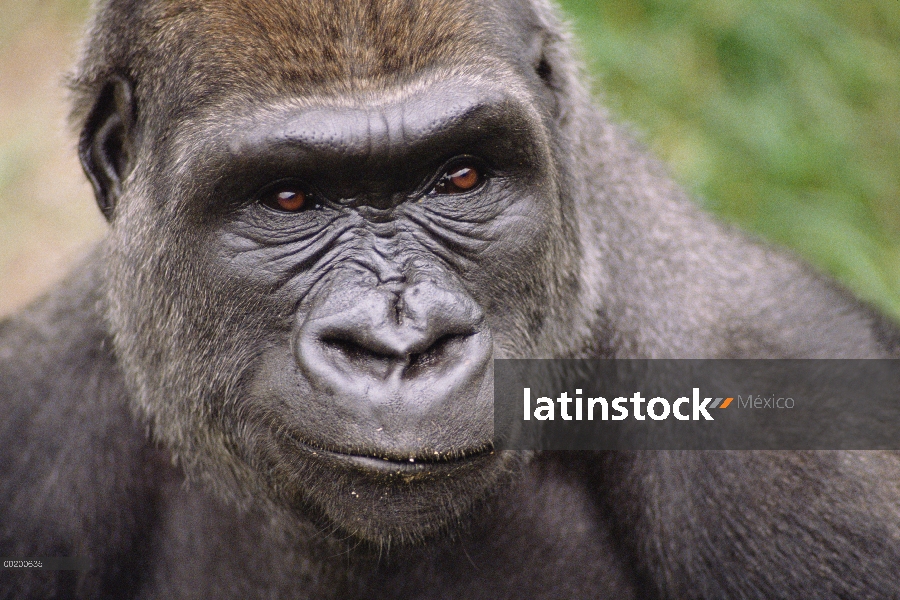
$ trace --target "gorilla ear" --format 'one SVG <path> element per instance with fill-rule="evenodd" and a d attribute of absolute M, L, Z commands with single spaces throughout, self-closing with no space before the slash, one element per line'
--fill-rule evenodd
<path fill-rule="evenodd" d="M 107 221 L 112 218 L 117 200 L 122 191 L 122 182 L 131 170 L 134 153 L 133 135 L 134 127 L 134 104 L 131 84 L 126 78 L 115 76 L 106 83 L 98 97 L 82 131 L 79 142 L 79 155 L 84 170 L 93 186 L 98 204 Z"/>
<path fill-rule="evenodd" d="M 544 84 L 551 89 L 556 89 L 554 78 L 555 76 L 545 49 L 543 47 L 534 67 L 535 72 Z"/>

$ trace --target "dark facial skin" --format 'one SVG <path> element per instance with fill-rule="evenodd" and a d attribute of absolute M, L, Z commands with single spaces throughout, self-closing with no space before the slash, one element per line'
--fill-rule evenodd
<path fill-rule="evenodd" d="M 238 152 L 222 159 L 218 180 L 240 182 L 226 197 L 238 200 L 236 210 L 214 225 L 221 270 L 248 282 L 247 287 L 271 290 L 270 300 L 275 314 L 290 314 L 289 321 L 268 324 L 268 344 L 247 387 L 246 410 L 275 415 L 274 450 L 261 459 L 273 465 L 300 460 L 323 464 L 353 482 L 357 493 L 376 493 L 397 474 L 427 490 L 438 478 L 471 477 L 474 469 L 491 469 L 498 460 L 491 452 L 493 327 L 499 316 L 486 311 L 498 293 L 489 280 L 502 284 L 548 232 L 553 201 L 540 191 L 548 188 L 545 157 L 531 151 L 532 124 L 516 101 L 464 83 L 448 82 L 447 88 L 386 102 L 382 106 L 281 108 L 264 115 L 256 127 L 237 127 L 239 138 L 225 142 Z M 279 189 L 298 189 L 308 198 L 303 209 L 290 213 L 264 204 L 268 195 Z M 469 190 L 443 190 L 444 179 L 466 167 L 477 172 L 480 181 Z M 521 222 L 536 224 L 523 232 Z"/>
<path fill-rule="evenodd" d="M 541 325 L 532 308 L 551 304 L 553 234 L 562 216 L 546 144 L 536 143 L 547 136 L 530 100 L 476 80 L 459 77 L 425 85 L 396 86 L 374 99 L 276 97 L 246 112 L 189 132 L 156 156 L 179 157 L 172 164 L 148 165 L 147 171 L 204 173 L 199 180 L 165 179 L 177 185 L 153 190 L 149 197 L 166 200 L 156 204 L 124 195 L 117 212 L 152 206 L 161 213 L 112 220 L 129 239 L 147 237 L 146 243 L 117 245 L 128 297 L 114 299 L 113 305 L 172 296 L 172 306 L 163 309 L 192 324 L 190 340 L 173 331 L 175 346 L 160 332 L 137 343 L 141 350 L 164 356 L 176 347 L 181 354 L 211 357 L 196 362 L 192 381 L 223 382 L 198 416 L 197 427 L 215 430 L 223 423 L 241 424 L 221 431 L 242 463 L 251 465 L 271 497 L 368 538 L 414 537 L 440 527 L 496 486 L 513 459 L 492 452 L 492 358 L 528 352 Z M 166 291 L 142 289 L 142 275 L 128 266 L 157 260 L 132 257 L 128 247 L 156 247 L 161 268 L 175 275 Z M 150 375 L 155 389 L 185 389 L 189 381 L 177 373 Z M 135 307 L 123 309 L 122 331 L 152 329 L 150 322 L 132 324 L 133 314 L 150 314 Z M 397 497 L 417 525 L 397 518 Z M 147 373 L 146 359 L 135 355 L 134 372 Z M 162 404 L 148 397 L 151 414 Z M 205 317 L 215 305 L 220 320 Z M 174 149 L 190 147 L 189 157 Z"/>

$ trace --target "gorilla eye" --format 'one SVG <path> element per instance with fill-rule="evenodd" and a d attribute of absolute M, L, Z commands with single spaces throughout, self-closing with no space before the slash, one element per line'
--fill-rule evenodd
<path fill-rule="evenodd" d="M 283 187 L 277 188 L 263 195 L 260 199 L 260 203 L 269 208 L 283 212 L 297 212 L 308 206 L 308 196 L 306 192 L 296 187 Z"/>
<path fill-rule="evenodd" d="M 433 189 L 434 193 L 441 194 L 457 194 L 466 192 L 472 190 L 482 183 L 484 176 L 476 168 L 469 166 L 462 166 L 464 167 L 454 169 L 444 174 Z"/>

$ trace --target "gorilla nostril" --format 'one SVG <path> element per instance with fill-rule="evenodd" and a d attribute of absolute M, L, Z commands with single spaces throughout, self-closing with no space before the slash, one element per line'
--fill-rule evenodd
<path fill-rule="evenodd" d="M 347 336 L 333 336 L 324 337 L 320 340 L 322 347 L 326 354 L 330 355 L 332 361 L 343 361 L 349 364 L 355 371 L 369 371 L 383 377 L 388 375 L 393 365 L 397 364 L 400 357 L 395 354 L 365 346 Z"/>
<path fill-rule="evenodd" d="M 409 377 L 414 377 L 425 371 L 433 368 L 454 356 L 461 354 L 460 350 L 465 341 L 471 334 L 445 334 L 437 339 L 434 343 L 422 352 L 410 354 L 405 375 Z"/>
<path fill-rule="evenodd" d="M 363 360 L 372 357 L 388 360 L 396 357 L 388 353 L 376 351 L 365 347 L 352 339 L 335 337 L 322 338 L 321 342 L 324 346 L 329 347 L 342 353 L 353 360 Z"/>

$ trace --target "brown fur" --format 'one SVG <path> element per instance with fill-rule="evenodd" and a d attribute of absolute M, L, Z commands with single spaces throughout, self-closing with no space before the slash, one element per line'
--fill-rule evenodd
<path fill-rule="evenodd" d="M 138 104 L 152 110 L 157 99 L 164 98 L 168 118 L 176 120 L 225 95 L 251 103 L 263 96 L 308 95 L 317 89 L 336 95 L 404 80 L 438 65 L 457 65 L 495 54 L 489 51 L 490 41 L 482 35 L 486 28 L 475 26 L 474 4 L 439 0 L 403 0 L 344 2 L 329 0 L 213 0 L 201 2 L 138 2 L 131 6 L 124 2 L 113 2 L 94 25 L 95 32 L 85 50 L 79 71 L 70 80 L 76 97 L 72 120 L 79 129 L 100 88 L 113 72 L 122 74 L 134 81 Z M 129 19 L 120 18 L 119 13 L 129 13 Z"/>

